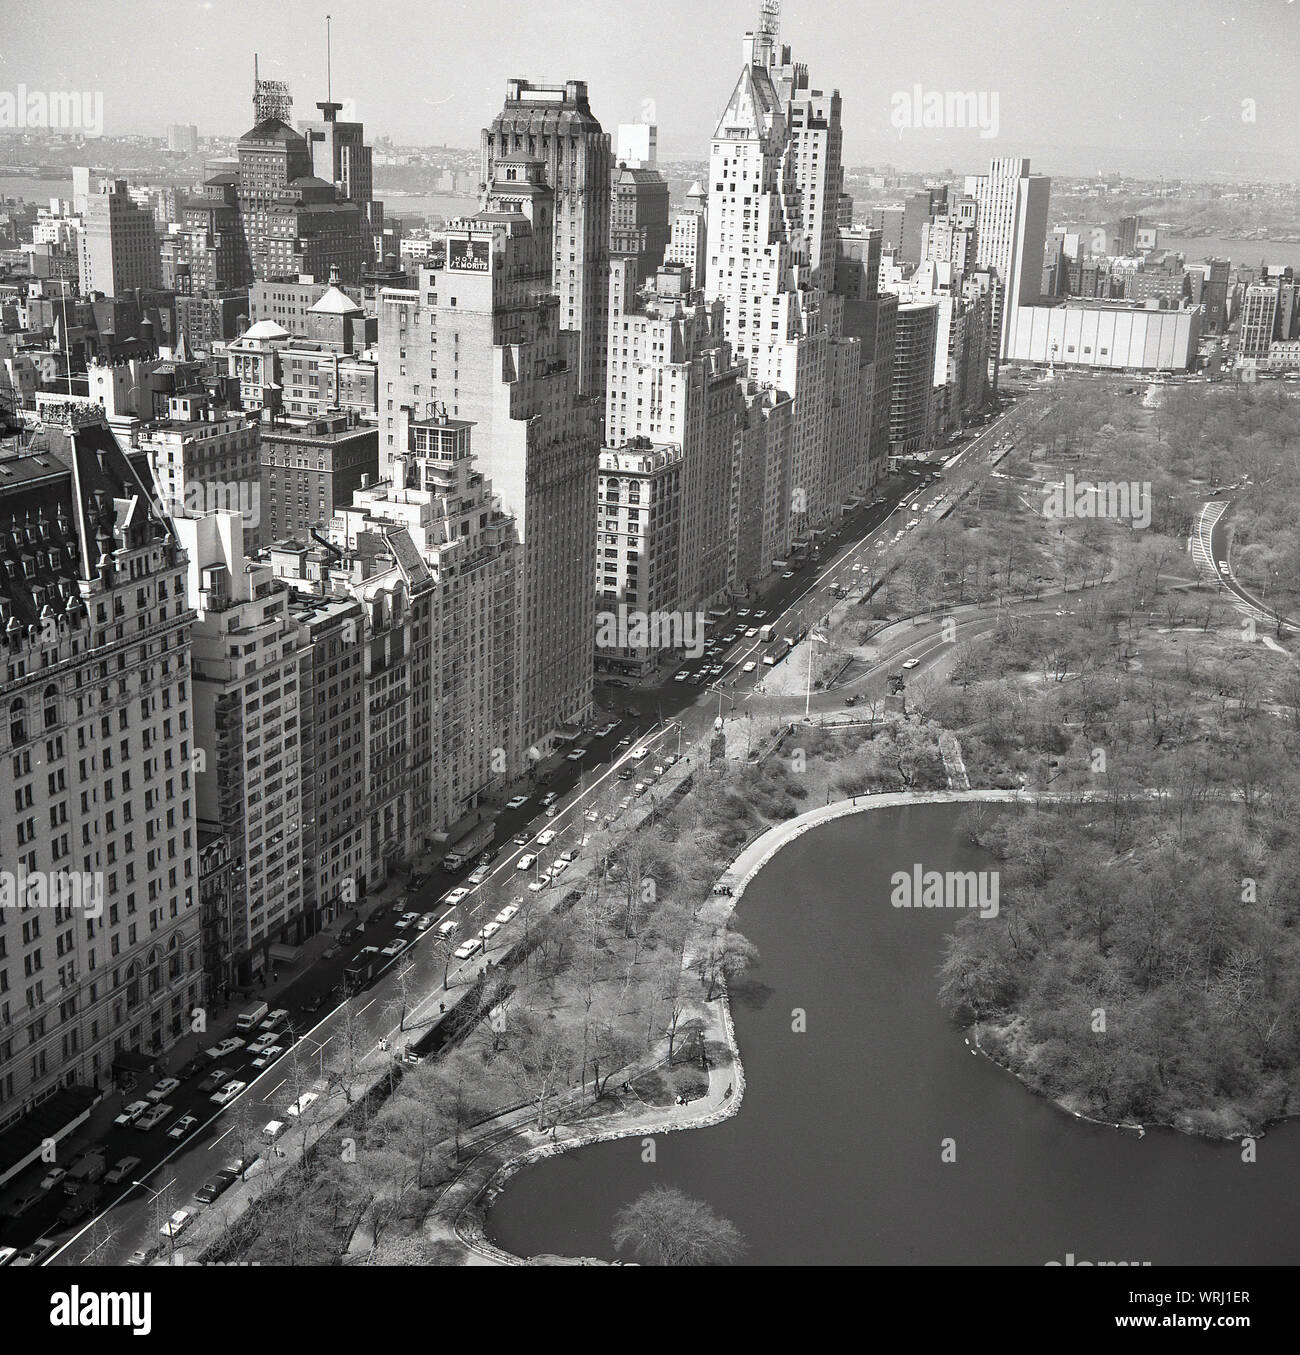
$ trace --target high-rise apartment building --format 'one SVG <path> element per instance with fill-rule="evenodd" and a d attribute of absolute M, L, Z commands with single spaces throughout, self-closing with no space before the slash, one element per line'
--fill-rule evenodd
<path fill-rule="evenodd" d="M 648 280 L 663 261 L 670 237 L 668 183 L 654 167 L 635 167 L 620 163 L 616 168 L 611 194 L 610 239 L 610 260 L 629 258 L 635 263 L 638 281 Z"/>
<path fill-rule="evenodd" d="M 905 302 L 898 305 L 890 405 L 890 456 L 910 455 L 925 449 L 930 430 L 930 408 L 934 378 L 936 342 L 938 336 L 939 304 L 934 300 Z"/>
<path fill-rule="evenodd" d="M 182 155 L 193 155 L 198 153 L 198 130 L 195 124 L 173 124 L 168 126 L 167 137 L 167 148 L 170 153 Z"/>
<path fill-rule="evenodd" d="M 671 557 L 648 553 L 669 539 L 614 541 L 630 534 L 606 522 L 611 515 L 598 510 L 597 573 L 600 611 L 609 612 L 621 605 L 640 606 L 629 599 L 639 592 L 619 571 L 604 567 L 617 557 L 629 566 L 633 585 L 657 575 L 656 607 L 686 613 L 724 599 L 733 584 L 730 545 L 738 381 L 742 374 L 724 337 L 722 302 L 707 303 L 702 292 L 692 288 L 685 264 L 664 265 L 644 289 L 634 288 L 634 261 L 615 259 L 611 269 L 606 444 L 601 460 L 631 444 L 639 449 L 634 459 L 652 461 L 647 484 L 652 488 L 671 481 L 681 495 Z M 644 665 L 649 651 L 626 657 Z M 617 502 L 617 490 L 605 494 L 606 505 Z"/>
<path fill-rule="evenodd" d="M 408 422 L 406 454 L 393 460 L 390 481 L 357 492 L 352 506 L 341 509 L 331 526 L 331 540 L 352 551 L 366 531 L 401 523 L 436 584 L 432 605 L 433 671 L 427 690 L 413 694 L 428 703 L 434 752 L 431 774 L 430 832 L 445 830 L 477 807 L 482 796 L 523 772 L 528 762 L 520 736 L 519 614 L 521 550 L 514 520 L 502 510 L 491 483 L 475 463 L 471 423 L 450 418 L 440 411 L 433 417 Z"/>
<path fill-rule="evenodd" d="M 47 407 L 50 426 L 26 452 L 0 460 L 0 629 L 5 637 L 0 752 L 5 772 L 5 811 L 0 826 L 0 857 L 7 905 L 0 909 L 0 1128 L 42 1102 L 47 1134 L 54 1131 L 58 1089 L 75 1084 L 108 1086 L 117 1060 L 133 1051 L 155 1058 L 190 1030 L 190 1013 L 205 1000 L 201 959 L 190 659 L 193 615 L 185 600 L 185 559 L 175 531 L 157 508 L 144 457 L 123 452 L 96 408 Z M 0 1180 L 20 1164 L 0 1161 Z"/>
<path fill-rule="evenodd" d="M 670 240 L 665 256 L 665 263 L 681 263 L 690 268 L 691 287 L 703 287 L 705 283 L 707 250 L 707 196 L 697 179 L 686 194 L 686 203 L 684 207 L 671 213 Z"/>
<path fill-rule="evenodd" d="M 418 288 L 381 290 L 379 319 L 381 452 L 384 472 L 391 480 L 393 461 L 409 449 L 408 425 L 439 414 L 474 423 L 473 456 L 517 526 L 523 544 L 516 671 L 520 688 L 520 739 L 544 752 L 590 710 L 595 619 L 592 583 L 600 409 L 578 391 L 578 350 L 590 337 L 567 329 L 564 297 L 553 292 L 553 200 L 545 161 L 526 155 L 495 158 L 484 210 L 445 227 L 442 267 L 420 267 Z"/>
<path fill-rule="evenodd" d="M 307 542 L 313 531 L 323 535 L 333 518 L 352 503 L 353 493 L 378 481 L 378 428 L 360 424 L 354 415 L 340 412 L 296 420 L 276 420 L 261 429 L 261 539 L 267 543 L 289 540 Z"/>
<path fill-rule="evenodd" d="M 977 239 L 976 264 L 995 270 L 1000 284 L 993 297 L 991 357 L 1001 361 L 1010 351 L 1018 308 L 1036 303 L 1041 295 L 1044 255 L 1051 182 L 1048 176 L 1030 174 L 1029 158 L 1005 157 L 991 159 L 989 173 L 965 178 L 965 193 L 975 201 Z"/>
<path fill-rule="evenodd" d="M 552 266 L 549 280 L 559 300 L 560 327 L 582 335 L 576 359 L 580 392 L 600 399 L 604 390 L 610 224 L 610 187 L 613 165 L 609 138 L 591 110 L 585 81 L 570 81 L 561 86 L 531 84 L 523 79 L 510 79 L 503 109 L 481 135 L 482 182 L 489 191 L 497 180 L 495 165 L 503 158 L 535 157 L 545 164 L 542 179 L 553 193 Z"/>
<path fill-rule="evenodd" d="M 243 523 L 243 541 L 253 553 L 262 539 L 260 426 L 238 410 L 227 408 L 202 389 L 173 395 L 168 399 L 167 418 L 147 426 L 140 434 L 140 448 L 148 457 L 165 510 L 174 518 L 193 516 L 219 509 L 240 513 Z"/>
<path fill-rule="evenodd" d="M 125 180 L 116 180 L 102 184 L 100 193 L 87 196 L 79 238 L 79 284 L 83 297 L 97 291 L 107 296 L 121 296 L 135 288 L 159 288 L 161 277 L 158 241 L 151 212 L 136 205 L 130 198 Z"/>

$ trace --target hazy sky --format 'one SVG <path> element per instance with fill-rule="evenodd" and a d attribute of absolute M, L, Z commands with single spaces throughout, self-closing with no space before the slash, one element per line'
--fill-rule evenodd
<path fill-rule="evenodd" d="M 574 0 L 353 0 L 1 0 L 0 90 L 101 90 L 106 132 L 162 132 L 168 122 L 196 122 L 202 134 L 243 132 L 250 123 L 253 52 L 260 52 L 262 73 L 291 83 L 297 117 L 315 116 L 314 102 L 325 97 L 325 13 L 333 13 L 334 97 L 351 99 L 371 138 L 386 134 L 401 142 L 477 144 L 478 130 L 500 106 L 508 75 L 549 82 L 586 78 L 595 112 L 606 128 L 650 114 L 660 125 L 661 148 L 671 155 L 707 154 L 707 141 L 739 71 L 742 33 L 756 24 L 758 0 L 660 0 L 636 4 Z M 813 86 L 842 91 L 847 163 L 966 170 L 997 154 L 1029 154 L 1044 173 L 1080 173 L 1103 169 L 1300 177 L 1300 0 L 785 0 L 782 37 L 810 70 Z M 974 92 L 997 97 L 997 136 L 984 139 L 977 129 L 898 127 L 892 97 L 920 85 L 923 92 Z"/>

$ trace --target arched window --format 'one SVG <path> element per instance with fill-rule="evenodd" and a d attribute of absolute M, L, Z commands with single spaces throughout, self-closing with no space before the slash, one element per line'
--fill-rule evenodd
<path fill-rule="evenodd" d="M 27 738 L 24 704 L 21 699 L 16 699 L 11 703 L 10 712 L 10 737 L 13 744 L 17 745 L 25 742 Z"/>
<path fill-rule="evenodd" d="M 132 961 L 126 972 L 126 999 L 128 1010 L 139 1005 L 140 999 L 139 968 L 136 962 Z"/>

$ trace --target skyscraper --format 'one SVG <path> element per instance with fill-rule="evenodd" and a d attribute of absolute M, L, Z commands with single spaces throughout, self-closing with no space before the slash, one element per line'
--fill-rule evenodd
<path fill-rule="evenodd" d="M 609 137 L 590 110 L 586 82 L 572 80 L 561 86 L 534 85 L 520 78 L 508 80 L 505 106 L 481 136 L 482 187 L 489 190 L 496 181 L 495 165 L 504 157 L 534 156 L 545 164 L 543 179 L 555 198 L 550 281 L 560 300 L 559 326 L 582 335 L 576 358 L 580 393 L 601 398 L 604 392 L 612 157 Z"/>
<path fill-rule="evenodd" d="M 139 207 L 129 198 L 126 181 L 118 180 L 103 184 L 100 192 L 87 198 L 79 240 L 79 284 L 83 297 L 97 291 L 111 297 L 125 295 L 134 288 L 158 288 L 161 284 L 159 247 L 151 212 Z"/>
<path fill-rule="evenodd" d="M 381 451 L 390 480 L 409 446 L 409 427 L 438 413 L 473 423 L 473 457 L 515 521 L 523 544 L 518 629 L 519 738 L 542 752 L 590 710 L 595 619 L 592 579 L 600 409 L 578 392 L 578 351 L 590 336 L 566 329 L 564 299 L 553 292 L 553 194 L 546 181 L 547 162 L 525 154 L 496 157 L 483 211 L 447 225 L 440 267 L 420 267 L 418 289 L 382 289 L 379 314 Z"/>
<path fill-rule="evenodd" d="M 976 201 L 976 263 L 995 270 L 1000 284 L 993 297 L 991 358 L 1004 359 L 1010 351 L 1018 308 L 1040 300 L 1051 181 L 1046 175 L 1031 175 L 1029 158 L 1006 157 L 991 159 L 989 173 L 965 178 L 965 193 Z"/>

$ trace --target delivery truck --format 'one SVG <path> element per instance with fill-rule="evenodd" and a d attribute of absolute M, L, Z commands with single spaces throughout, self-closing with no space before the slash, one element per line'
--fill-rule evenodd
<path fill-rule="evenodd" d="M 443 871 L 453 873 L 476 861 L 480 854 L 491 847 L 495 832 L 495 821 L 486 820 L 473 828 L 451 847 L 441 863 Z"/>
<path fill-rule="evenodd" d="M 269 1010 L 267 1002 L 261 1002 L 247 1009 L 238 1015 L 236 1025 L 238 1030 L 247 1031 L 254 1029 L 266 1016 Z"/>

